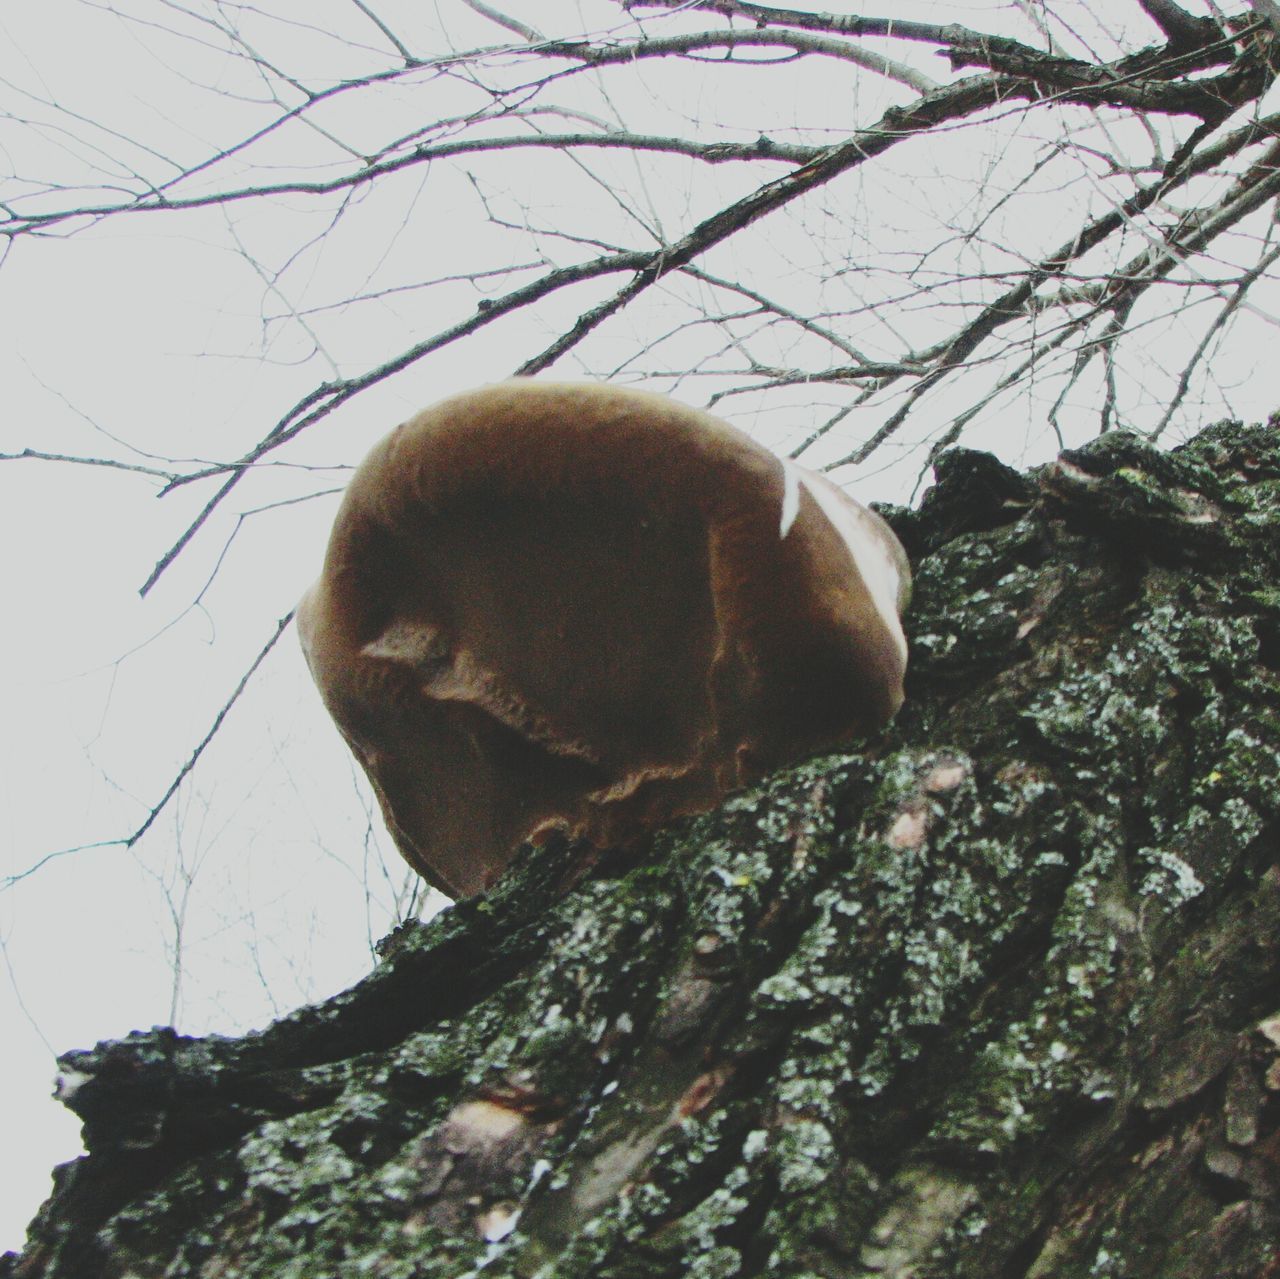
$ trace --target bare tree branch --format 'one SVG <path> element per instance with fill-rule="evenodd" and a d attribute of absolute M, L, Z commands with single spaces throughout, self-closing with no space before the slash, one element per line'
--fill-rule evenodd
<path fill-rule="evenodd" d="M 412 63 L 414 59 L 408 48 L 395 34 L 377 13 L 361 0 L 350 0 L 354 5 L 372 22 L 400 54 L 407 63 Z"/>
<path fill-rule="evenodd" d="M 798 164 L 808 163 L 826 148 L 776 142 L 763 137 L 752 143 L 703 142 L 677 137 L 644 136 L 625 133 L 581 133 L 565 134 L 534 134 L 473 138 L 444 143 L 422 145 L 394 158 L 366 163 L 356 170 L 328 180 L 270 183 L 186 197 L 169 197 L 158 191 L 147 192 L 136 199 L 116 203 L 79 206 L 27 215 L 12 213 L 0 222 L 0 233 L 11 238 L 78 219 L 97 219 L 142 213 L 171 213 L 287 195 L 326 195 L 371 184 L 388 175 L 437 160 L 470 154 L 478 155 L 520 148 L 569 150 L 580 147 L 682 155 L 716 164 L 737 161 L 775 160 Z"/>
<path fill-rule="evenodd" d="M 1194 371 L 1203 360 L 1209 348 L 1219 336 L 1225 326 L 1244 301 L 1251 287 L 1266 275 L 1280 258 L 1280 246 L 1275 246 L 1238 282 L 1212 323 L 1206 329 L 1202 338 L 1179 374 L 1178 384 L 1159 422 L 1149 435 L 1152 440 L 1159 439 L 1168 427 L 1187 394 Z"/>
<path fill-rule="evenodd" d="M 789 48 L 798 53 L 823 55 L 851 62 L 925 93 L 937 87 L 937 81 L 893 59 L 867 51 L 847 41 L 829 39 L 793 30 L 763 28 L 754 30 L 713 31 L 666 37 L 652 37 L 640 41 L 590 46 L 564 42 L 546 44 L 541 51 L 580 59 L 596 66 L 645 58 L 692 54 L 704 49 L 721 48 Z"/>
<path fill-rule="evenodd" d="M 518 373 L 531 374 L 548 368 L 659 280 L 769 213 L 880 154 L 904 138 L 1015 97 L 1045 104 L 1038 80 L 1000 75 L 972 78 L 925 95 L 906 107 L 890 109 L 877 125 L 832 148 L 821 151 L 792 171 L 699 223 L 676 242 L 645 254 L 623 253 L 555 271 L 482 307 L 475 315 L 453 325 L 358 378 L 326 385 L 288 412 L 254 449 L 236 461 L 182 477 L 176 484 L 207 478 L 220 472 L 232 472 L 185 533 L 160 560 L 142 588 L 144 595 L 239 481 L 242 471 L 363 389 L 498 318 L 581 280 L 622 271 L 635 273 L 627 284 L 583 314 L 542 351 L 519 364 Z M 1086 252 L 1168 188 L 1159 183 L 1134 200 L 1130 212 L 1100 219 L 1066 248 L 1068 254 L 1026 274 L 1017 285 L 950 341 L 934 370 L 923 378 L 894 416 L 843 461 L 860 461 L 892 434 L 938 377 L 963 365 L 1000 324 L 1024 313 L 1040 283 L 1075 257 Z M 1206 82 L 1138 81 L 1138 69 L 1121 78 L 1090 67 L 1086 76 L 1057 58 L 1055 70 L 1069 83 L 1054 100 L 1136 102 L 1151 111 L 1153 96 L 1167 109 L 1192 109 L 1210 102 L 1219 114 L 1227 108 Z M 642 57 L 660 57 L 727 42 L 725 35 L 698 34 L 603 46 L 548 44 L 543 52 L 601 66 Z M 921 364 L 918 355 L 847 371 L 843 375 L 890 380 Z M 747 33 L 746 44 L 759 44 L 758 33 Z M 412 156 L 388 164 L 411 163 Z"/>
<path fill-rule="evenodd" d="M 1163 85 L 1159 82 L 1176 72 L 1233 61 L 1236 43 L 1245 32 L 1225 33 L 1209 20 L 1194 19 L 1195 49 L 1184 53 L 1185 32 L 1168 48 L 1140 51 L 1111 66 L 1096 65 L 1038 50 L 1014 39 L 983 33 L 955 24 L 941 25 L 888 18 L 807 13 L 731 0 L 692 0 L 687 6 L 676 0 L 635 0 L 631 7 L 690 8 L 750 19 L 766 30 L 773 24 L 854 36 L 881 36 L 935 44 L 947 53 L 953 67 L 982 66 L 1047 86 L 1067 100 L 1129 107 L 1140 110 L 1185 111 L 1207 118 L 1220 116 L 1223 102 L 1234 102 L 1245 90 L 1237 87 L 1233 78 L 1216 83 Z"/>
<path fill-rule="evenodd" d="M 178 540 L 163 555 L 139 591 L 145 596 L 239 481 L 249 466 L 328 414 L 362 390 L 500 317 L 573 283 L 622 271 L 635 271 L 634 278 L 610 298 L 580 316 L 577 322 L 545 349 L 519 366 L 518 374 L 529 375 L 549 367 L 603 322 L 660 279 L 761 217 L 910 137 L 944 120 L 963 117 L 978 106 L 997 101 L 998 86 L 991 78 L 979 77 L 921 99 L 907 109 L 893 109 L 879 125 L 825 151 L 814 160 L 707 218 L 674 245 L 649 252 L 620 254 L 552 272 L 540 279 L 484 306 L 473 316 L 449 327 L 358 378 L 323 385 L 288 411 L 255 448 L 234 462 L 183 477 L 182 484 L 223 472 L 233 472 Z"/>
<path fill-rule="evenodd" d="M 1280 5 L 1274 0 L 1248 0 L 1251 9 L 1272 28 L 1275 33 L 1280 34 Z"/>
<path fill-rule="evenodd" d="M 229 476 L 175 543 L 162 556 L 138 592 L 145 597 L 254 463 L 293 438 L 362 391 L 413 364 L 417 360 L 562 287 L 604 274 L 633 269 L 652 260 L 651 253 L 635 253 L 606 258 L 556 271 L 497 300 L 486 301 L 473 316 L 446 329 L 357 378 L 324 384 L 295 404 L 254 448 L 236 461 L 186 475 L 168 485 L 161 496 L 178 486 L 229 472 Z"/>
<path fill-rule="evenodd" d="M 205 442 L 191 461 L 121 452 L 139 463 L 86 456 L 78 442 L 34 435 L 0 456 L 132 471 L 162 483 L 162 496 L 199 482 L 203 508 L 154 564 L 143 594 L 236 502 L 245 475 L 308 456 L 298 437 L 366 391 L 412 369 L 393 394 L 417 395 L 441 353 L 484 351 L 485 370 L 602 372 L 679 390 L 788 423 L 793 444 L 829 467 L 911 454 L 916 464 L 990 426 L 1009 404 L 1050 438 L 1138 420 L 1156 435 L 1195 406 L 1227 400 L 1209 357 L 1240 324 L 1273 324 L 1262 285 L 1277 259 L 1266 214 L 1280 199 L 1280 116 L 1256 117 L 1276 74 L 1270 3 L 1245 15 L 1197 17 L 1178 0 L 1123 0 L 1123 24 L 1095 5 L 1062 12 L 1018 5 L 1036 30 L 1031 43 L 961 25 L 790 9 L 739 0 L 631 0 L 616 30 L 577 30 L 567 9 L 539 19 L 550 36 L 483 0 L 464 5 L 517 38 L 468 51 L 451 48 L 448 0 L 401 35 L 380 18 L 371 0 L 354 0 L 359 55 L 348 64 L 338 32 L 324 80 L 294 65 L 257 10 L 162 6 L 173 31 L 250 76 L 232 90 L 249 114 L 182 159 L 161 131 L 136 140 L 105 112 L 62 110 L 53 91 L 31 99 L 46 116 L 6 121 L 41 158 L 39 142 L 92 130 L 91 161 L 19 175 L 0 207 L 5 243 L 40 235 L 52 261 L 64 236 L 92 249 L 99 224 L 142 213 L 198 228 L 254 277 L 261 332 L 233 348 L 304 366 L 309 380 L 284 392 L 246 437 Z M 847 99 L 808 102 L 802 88 L 814 71 L 851 87 Z M 141 838 L 201 756 L 212 730 L 134 838 Z M 734 109 L 714 116 L 722 85 L 732 80 Z M 1128 32 L 1158 29 L 1162 42 L 1141 45 Z"/>
<path fill-rule="evenodd" d="M 47 452 L 28 448 L 15 453 L 0 453 L 0 461 L 35 460 L 64 463 L 121 470 L 141 474 L 171 482 L 178 478 L 178 472 L 132 463 L 128 463 L 114 459 L 89 457 Z"/>
<path fill-rule="evenodd" d="M 33 875 L 50 863 L 63 857 L 94 849 L 113 847 L 133 848 L 153 826 L 177 793 L 181 785 L 191 774 L 234 706 L 242 697 L 256 672 L 292 621 L 294 615 L 292 610 L 279 620 L 273 633 L 245 671 L 231 694 L 215 716 L 208 729 L 159 799 L 148 811 L 142 822 L 129 835 L 57 850 L 44 855 L 20 872 L 5 877 L 0 883 L 0 891 L 7 890 Z"/>
<path fill-rule="evenodd" d="M 461 0 L 470 9 L 531 42 L 546 39 L 538 30 L 499 10 L 481 0 Z"/>
<path fill-rule="evenodd" d="M 183 782 L 192 772 L 234 706 L 240 699 L 256 672 L 292 621 L 294 615 L 291 609 L 278 623 L 274 632 L 247 668 L 228 699 L 216 714 L 207 731 L 157 802 L 152 807 L 140 825 L 122 841 L 125 847 L 132 847 L 140 841 L 165 809 Z"/>
<path fill-rule="evenodd" d="M 324 181 L 263 184 L 187 197 L 170 195 L 174 185 L 241 151 L 308 107 L 356 85 L 348 83 L 310 97 L 307 103 L 166 184 L 146 190 L 132 200 L 80 206 L 25 215 L 6 208 L 0 231 L 9 238 L 76 219 L 95 219 L 127 212 L 184 210 L 285 194 L 323 195 L 368 184 L 407 167 L 451 156 L 517 147 L 586 146 L 660 151 L 697 156 L 710 162 L 775 158 L 804 163 L 813 158 L 816 148 L 791 146 L 763 138 L 754 143 L 704 143 L 626 133 L 511 136 L 422 145 L 404 154 L 366 163 L 355 171 Z M 1255 89 L 1256 70 L 1242 84 L 1240 73 L 1185 83 L 1164 83 L 1171 72 L 1203 65 L 1202 59 L 1229 60 L 1243 31 L 1187 54 L 1123 72 L 1121 65 L 1102 67 L 1045 54 L 1013 41 L 998 41 L 973 33 L 957 35 L 958 28 L 906 23 L 929 30 L 936 39 L 947 37 L 955 65 L 976 64 L 992 66 L 1011 77 L 1000 86 L 1002 98 L 1106 104 L 1144 111 L 1188 112 L 1207 120 L 1221 119 L 1243 95 Z M 564 57 L 592 67 L 634 63 L 638 59 L 685 55 L 711 47 L 780 47 L 841 58 L 869 66 L 866 54 L 846 42 L 816 39 L 795 32 L 760 30 L 744 32 L 709 32 L 600 45 L 578 42 L 548 42 L 536 50 L 538 56 Z M 938 86 L 928 78 L 898 65 L 876 68 L 927 95 Z M 848 19 L 852 24 L 898 28 L 893 19 Z M 401 71 L 367 78 L 366 86 L 400 75 Z"/>
<path fill-rule="evenodd" d="M 1153 20 L 1168 39 L 1172 48 L 1176 48 L 1199 45 L 1220 37 L 1221 33 L 1212 19 L 1194 17 L 1173 0 L 1138 0 L 1139 5 Z"/>
<path fill-rule="evenodd" d="M 1210 167 L 1223 151 L 1216 147 L 1198 161 L 1141 190 L 1117 208 L 1087 226 L 1054 253 L 1025 272 L 1020 281 L 987 307 L 948 343 L 935 367 L 913 388 L 902 405 L 866 442 L 831 465 L 838 466 L 862 462 L 899 429 L 921 397 L 942 377 L 961 366 L 997 328 L 1023 315 L 1033 304 L 1035 290 L 1047 279 L 1061 274 L 1070 262 L 1076 261 L 1177 186 Z M 1272 172 L 1228 200 L 1233 217 L 1224 209 L 1187 236 L 1188 246 L 1200 246 L 1280 190 L 1280 174 Z M 1271 116 L 1269 129 L 1250 125 L 1234 134 L 1227 144 L 1239 149 L 1280 126 L 1280 120 Z"/>
<path fill-rule="evenodd" d="M 1035 55 L 1038 51 L 1014 39 L 982 32 L 956 24 L 938 24 L 888 17 L 842 15 L 788 9 L 752 3 L 742 0 L 620 0 L 626 9 L 694 10 L 717 13 L 729 19 L 742 18 L 762 28 L 773 26 L 825 31 L 846 36 L 873 36 L 952 47 L 999 49 L 1011 54 Z"/>

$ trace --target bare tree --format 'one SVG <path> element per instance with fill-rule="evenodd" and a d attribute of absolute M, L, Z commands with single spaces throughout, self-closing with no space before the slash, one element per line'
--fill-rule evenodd
<path fill-rule="evenodd" d="M 82 253 L 150 263 L 157 278 L 137 283 L 154 308 L 170 293 L 207 316 L 212 336 L 200 363 L 270 379 L 240 383 L 234 407 L 183 403 L 168 429 L 142 431 L 108 401 L 47 379 L 38 410 L 11 414 L 0 449 L 6 477 L 35 468 L 94 481 L 112 520 L 148 530 L 135 584 L 152 603 L 169 587 L 170 617 L 209 617 L 220 648 L 234 630 L 232 674 L 109 702 L 114 718 L 142 723 L 161 695 L 183 711 L 180 741 L 129 788 L 103 773 L 103 789 L 125 797 L 93 846 L 111 850 L 168 837 L 160 817 L 222 765 L 211 758 L 289 630 L 293 597 L 239 589 L 295 535 L 320 555 L 313 512 L 332 500 L 347 466 L 409 409 L 476 382 L 522 373 L 639 383 L 709 407 L 871 497 L 885 473 L 907 494 L 946 448 L 960 443 L 1029 464 L 1117 426 L 1168 444 L 1217 417 L 1264 417 L 1273 379 L 1280 143 L 1275 5 L 1207 0 L 1021 0 L 951 13 L 944 4 L 887 5 L 881 15 L 782 8 L 730 0 L 589 0 L 548 6 L 525 0 L 337 0 L 307 7 L 156 0 L 83 1 L 76 49 L 97 50 L 91 31 L 115 38 L 105 78 L 49 90 L 56 43 L 43 63 L 18 39 L 0 93 L 0 140 L 10 167 L 0 199 L 0 280 L 42 282 L 73 313 Z M 417 899 L 369 840 L 371 918 L 412 914 Z M 175 948 L 188 936 L 192 863 L 142 868 L 163 891 Z M 33 846 L 3 883 L 28 885 L 74 846 Z M 168 246 L 196 245 L 216 266 L 183 274 Z M 42 318 L 16 309 L 12 289 L 0 296 L 17 328 Z M 220 276 L 239 282 L 229 305 Z"/>
<path fill-rule="evenodd" d="M 109 456 L 75 456 L 34 437 L 3 456 L 125 469 L 167 494 L 199 493 L 198 509 L 139 582 L 145 595 L 221 512 L 242 511 L 254 478 L 311 460 L 302 440 L 329 416 L 398 377 L 430 399 L 459 347 L 489 376 L 551 372 L 649 383 L 715 405 L 775 435 L 793 453 L 823 467 L 929 458 L 956 440 L 1007 445 L 1011 420 L 1042 449 L 1118 425 L 1158 436 L 1250 403 L 1249 352 L 1271 339 L 1280 115 L 1266 111 L 1276 37 L 1266 13 L 1142 0 L 1097 13 L 1080 3 L 992 6 L 989 27 L 812 12 L 727 0 L 599 0 L 549 32 L 488 4 L 445 6 L 430 20 L 415 7 L 356 5 L 331 32 L 312 29 L 278 12 L 135 5 L 115 12 L 163 58 L 194 45 L 221 70 L 207 97 L 210 141 L 169 151 L 48 102 L 10 128 L 75 134 L 82 148 L 73 178 L 44 177 L 38 165 L 13 180 L 0 223 L 8 254 L 30 238 L 94 237 L 125 221 L 152 235 L 211 228 L 261 275 L 264 325 L 273 351 L 289 344 L 306 389 L 287 405 L 264 404 L 246 442 L 206 438 L 199 462 L 137 457 L 122 440 Z M 358 349 L 373 316 L 389 345 L 371 354 Z M 175 791 L 171 785 L 131 835 L 136 841 Z M 1215 367 L 1229 337 L 1244 355 Z M 304 470 L 290 496 L 314 492 Z"/>

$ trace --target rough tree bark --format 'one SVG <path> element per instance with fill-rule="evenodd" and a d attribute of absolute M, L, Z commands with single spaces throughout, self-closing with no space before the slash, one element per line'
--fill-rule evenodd
<path fill-rule="evenodd" d="M 1113 434 L 1025 478 L 972 451 L 947 454 L 921 511 L 890 513 L 917 565 L 909 702 L 889 735 L 859 753 L 809 762 L 657 839 L 649 856 L 582 866 L 571 848 L 528 849 L 498 891 L 388 939 L 379 969 L 353 990 L 241 1039 L 188 1039 L 160 1029 L 63 1057 L 62 1095 L 84 1122 L 88 1156 L 63 1167 L 23 1255 L 0 1261 L 0 1277 L 195 1276 L 567 1276 L 1188 1277 L 1280 1277 L 1280 537 L 1280 434 L 1222 423 L 1171 455 Z"/>

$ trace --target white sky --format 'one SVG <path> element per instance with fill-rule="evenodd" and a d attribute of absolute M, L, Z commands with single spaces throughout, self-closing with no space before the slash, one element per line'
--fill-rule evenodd
<path fill-rule="evenodd" d="M 671 235 L 759 178 L 758 172 L 664 164 L 640 172 L 622 156 L 592 157 L 595 174 L 568 178 L 539 153 L 507 152 L 500 160 L 404 175 L 356 201 L 332 227 L 335 203 L 286 196 L 271 206 L 132 217 L 15 244 L 0 266 L 0 453 L 30 448 L 170 467 L 164 459 L 233 458 L 332 370 L 357 374 L 475 307 L 470 284 L 340 306 L 344 297 L 442 273 L 536 258 L 535 242 L 485 223 L 476 196 L 512 217 L 515 192 L 543 225 L 645 244 L 612 194 L 622 188 Z M 157 500 L 154 480 L 119 471 L 28 461 L 0 462 L 0 587 L 7 607 L 0 652 L 0 875 L 20 873 L 50 853 L 127 835 L 160 796 L 267 637 L 316 573 L 346 466 L 406 414 L 454 390 L 505 375 L 604 291 L 597 288 L 485 331 L 340 410 L 249 482 L 144 601 L 137 588 L 213 490 L 196 484 Z M 314 693 L 291 632 L 283 637 L 180 796 L 135 850 L 107 847 L 58 856 L 0 896 L 0 1025 L 6 1069 L 0 1095 L 0 1248 L 13 1246 L 48 1188 L 47 1169 L 79 1151 L 75 1118 L 49 1099 L 55 1053 L 173 1020 L 184 1033 L 237 1032 L 358 980 L 405 892 L 406 875 L 370 815 L 366 793 Z M 189 17 L 167 0 L 45 0 L 0 11 L 0 183 L 9 199 L 41 182 L 101 188 L 138 170 L 155 182 L 232 141 L 265 117 L 263 84 L 197 18 L 220 11 L 210 0 L 192 0 Z M 702 68 L 653 65 L 608 81 L 614 104 L 641 129 L 711 136 L 705 121 L 742 119 L 741 137 L 830 118 L 835 140 L 852 122 L 867 123 L 905 92 L 841 63 L 771 74 L 766 98 L 758 70 L 710 79 Z M 903 151 L 896 192 L 846 184 L 847 219 L 888 268 L 864 287 L 886 292 L 939 203 L 963 210 L 965 186 L 999 170 L 1005 143 L 960 135 L 969 149 Z M 348 0 L 306 5 L 311 31 L 262 18 L 298 12 L 287 0 L 268 0 L 255 10 L 225 6 L 263 53 L 316 84 L 386 65 L 384 40 Z M 730 244 L 716 261 L 721 273 L 782 284 L 811 277 L 834 300 L 828 208 L 770 222 L 772 261 Z M 406 90 L 334 105 L 317 119 L 359 150 L 471 103 L 466 84 L 437 82 L 421 97 Z M 1257 294 L 1256 326 L 1215 364 L 1221 395 L 1242 416 L 1262 417 L 1280 398 L 1261 344 L 1271 332 L 1274 292 Z M 452 1 L 389 0 L 376 10 L 420 52 L 442 52 L 444 26 L 461 47 L 505 42 L 503 34 Z M 812 403 L 843 404 L 844 392 L 826 389 L 791 398 L 727 400 L 719 410 L 774 443 L 789 444 L 813 427 Z M 1052 454 L 1041 410 L 1005 408 L 980 416 L 968 440 L 1024 464 Z M 243 159 L 244 178 L 320 172 L 336 153 L 326 137 L 297 127 Z M 584 359 L 594 373 L 625 364 L 680 310 L 658 298 L 601 333 Z M 922 427 L 847 480 L 858 495 L 902 499 L 917 474 Z M 608 0 L 508 0 L 507 11 L 569 30 L 617 20 Z M 1029 35 L 1012 5 L 886 4 L 885 9 Z M 708 344 L 694 328 L 658 346 L 644 368 L 680 368 L 680 342 Z M 1072 220 L 1048 187 L 1040 207 L 1049 240 Z M 946 65 L 920 48 L 891 51 L 941 79 Z M 1159 408 L 1158 379 L 1129 405 L 1139 423 Z M 696 403 L 720 380 L 676 388 Z M 859 340 L 888 341 L 872 313 Z M 583 78 L 582 108 L 606 109 Z M 234 163 L 208 183 L 233 185 Z M 254 261 L 282 269 L 266 283 Z"/>

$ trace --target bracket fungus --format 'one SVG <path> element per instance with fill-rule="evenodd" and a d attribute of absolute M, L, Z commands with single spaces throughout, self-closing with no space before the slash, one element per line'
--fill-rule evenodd
<path fill-rule="evenodd" d="M 370 779 L 400 852 L 427 880 L 456 897 L 483 891 L 503 872 L 520 843 L 560 830 L 602 848 L 630 841 L 675 817 L 711 808 L 726 793 L 778 767 L 884 726 L 901 703 L 907 649 L 899 619 L 910 583 L 905 554 L 887 524 L 824 477 L 781 459 L 725 422 L 662 396 L 602 385 L 515 380 L 455 396 L 413 417 L 376 445 L 352 478 L 335 522 L 321 576 L 298 607 L 298 626 L 307 660 L 327 707 Z"/>

